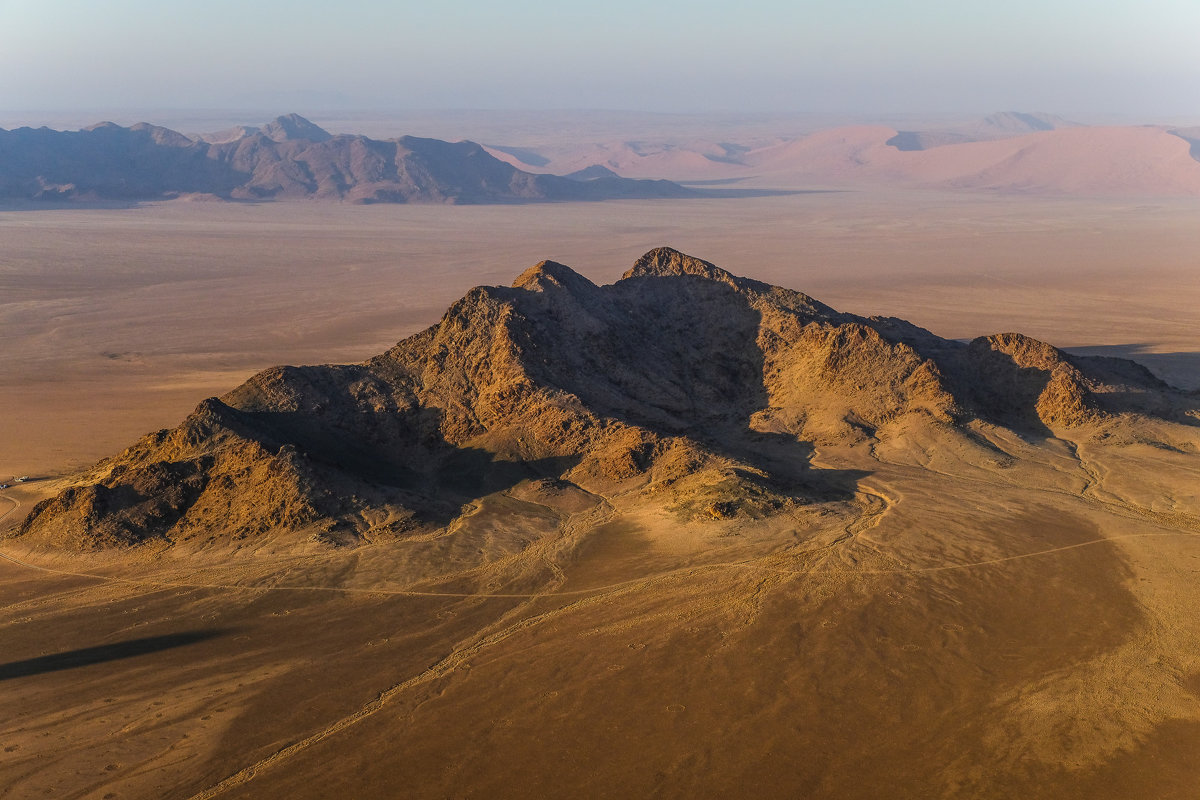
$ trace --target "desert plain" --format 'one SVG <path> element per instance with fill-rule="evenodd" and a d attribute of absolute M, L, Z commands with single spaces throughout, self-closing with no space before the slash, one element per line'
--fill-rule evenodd
<path fill-rule="evenodd" d="M 181 202 L 112 209 L 4 210 L 2 400 L 3 474 L 49 473 L 85 466 L 119 449 L 147 430 L 174 424 L 204 396 L 222 393 L 267 365 L 358 361 L 435 322 L 448 305 L 476 284 L 508 285 L 521 270 L 545 258 L 563 262 L 599 283 L 612 282 L 641 252 L 663 243 L 699 255 L 733 272 L 805 292 L 842 311 L 901 317 L 952 339 L 1015 330 L 1071 350 L 1136 358 L 1181 389 L 1200 387 L 1200 284 L 1193 278 L 1200 235 L 1194 224 L 1200 201 L 1189 199 L 1017 197 L 906 191 L 831 191 L 774 197 L 499 206 L 355 206 L 321 203 L 230 204 Z"/>
<path fill-rule="evenodd" d="M 144 548 L 77 553 L 0 540 L 0 690 L 0 797 L 194 798 L 233 797 L 1194 797 L 1200 774 L 1200 461 L 1200 427 L 1183 422 L 1111 446 L 1096 432 L 975 427 L 969 442 L 902 421 L 870 443 L 830 435 L 805 445 L 764 444 L 777 468 L 830 493 L 768 518 L 694 519 L 653 502 L 645 481 L 581 486 L 522 480 L 482 493 L 437 533 L 342 548 L 248 543 L 232 552 Z M 1184 197 L 1068 197 L 822 186 L 757 179 L 758 196 L 468 207 L 175 201 L 114 208 L 0 207 L 0 478 L 31 476 L 1 493 L 9 533 L 35 503 L 68 486 L 76 474 L 274 364 L 359 363 L 433 324 L 474 285 L 508 286 L 528 266 L 552 258 L 599 284 L 612 284 L 645 250 L 667 244 L 745 277 L 801 291 L 841 312 L 902 318 L 953 341 L 1014 330 L 1077 354 L 1131 358 L 1182 391 L 1200 389 L 1200 199 Z"/>

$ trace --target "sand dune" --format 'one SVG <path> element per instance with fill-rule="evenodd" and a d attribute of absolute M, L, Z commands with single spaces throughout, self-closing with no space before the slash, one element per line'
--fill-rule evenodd
<path fill-rule="evenodd" d="M 890 126 L 874 125 L 836 127 L 750 149 L 711 140 L 591 143 L 538 149 L 530 155 L 543 163 L 536 169 L 564 173 L 599 164 L 630 177 L 662 177 L 681 181 L 732 180 L 759 187 L 810 188 L 815 185 L 866 187 L 890 186 L 1054 195 L 1111 196 L 1200 196 L 1200 162 L 1194 157 L 1195 135 L 1153 126 L 1085 127 L 1043 115 L 999 114 L 975 124 L 952 129 L 900 132 Z M 522 169 L 535 168 L 514 155 L 493 151 L 494 155 Z"/>
<path fill-rule="evenodd" d="M 929 188 L 971 189 L 1068 195 L 1200 195 L 1200 163 L 1191 157 L 1188 141 L 1156 127 L 1070 127 L 991 141 L 955 143 L 920 151 L 902 151 L 886 143 L 897 133 L 891 128 L 876 126 L 834 129 L 747 154 L 746 163 L 766 173 L 788 175 L 791 179 L 854 184 L 897 184 Z"/>
<path fill-rule="evenodd" d="M 750 152 L 742 159 L 746 164 L 769 176 L 782 175 L 808 181 L 816 180 L 834 182 L 877 181 L 886 175 L 884 168 L 892 161 L 901 159 L 900 152 L 885 143 L 897 133 L 894 129 L 883 126 L 851 126 L 825 130 L 797 140 L 782 143 Z"/>
<path fill-rule="evenodd" d="M 1200 163 L 1190 157 L 1188 143 L 1160 129 L 1149 127 L 1108 127 L 1100 128 L 1069 128 L 1039 133 L 1014 139 L 958 145 L 920 154 L 911 168 L 914 180 L 947 186 L 1069 194 L 1200 195 Z"/>

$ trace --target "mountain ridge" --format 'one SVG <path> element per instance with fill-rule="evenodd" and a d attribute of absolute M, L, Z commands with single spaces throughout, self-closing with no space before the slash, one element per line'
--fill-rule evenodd
<path fill-rule="evenodd" d="M 588 181 L 525 172 L 497 159 L 473 142 L 451 142 L 408 136 L 383 141 L 346 133 L 334 136 L 299 115 L 289 113 L 260 128 L 244 127 L 207 137 L 191 138 L 166 128 L 141 123 L 125 128 L 107 121 L 75 131 L 22 128 L 0 132 L 0 197 L 34 200 L 155 200 L 191 195 L 209 195 L 228 200 L 262 200 L 294 198 L 334 199 L 362 203 L 506 203 L 693 196 L 693 192 L 669 181 L 633 180 L 610 176 Z"/>
<path fill-rule="evenodd" d="M 83 476 L 76 485 L 34 507 L 15 535 L 33 544 L 80 550 L 135 545 L 206 547 L 355 545 L 440 531 L 484 498 L 532 483 L 671 509 L 682 520 L 760 519 L 806 507 L 838 508 L 857 497 L 855 473 L 811 465 L 816 448 L 888 448 L 917 434 L 984 459 L 1006 458 L 988 431 L 1006 430 L 1031 440 L 1160 437 L 1164 447 L 1178 447 L 1172 426 L 1200 424 L 1197 396 L 1174 390 L 1131 361 L 1074 356 L 1020 334 L 998 334 L 965 343 L 945 339 L 900 319 L 843 314 L 797 291 L 746 279 L 669 247 L 646 252 L 617 282 L 600 287 L 561 263 L 545 260 L 521 273 L 510 287 L 478 286 L 452 305 L 438 323 L 361 364 L 268 368 L 220 398 L 205 399 L 180 426 L 147 436 Z"/>

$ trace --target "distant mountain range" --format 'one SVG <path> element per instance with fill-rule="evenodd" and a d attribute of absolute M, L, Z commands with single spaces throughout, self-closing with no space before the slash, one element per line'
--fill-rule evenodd
<path fill-rule="evenodd" d="M 690 197 L 691 191 L 669 181 L 623 179 L 611 173 L 585 180 L 526 172 L 495 158 L 477 144 L 407 136 L 387 141 L 356 135 L 333 135 L 298 114 L 279 117 L 261 128 L 243 126 L 221 133 L 193 138 L 167 128 L 141 123 L 126 128 L 106 121 L 78 131 L 23 128 L 0 132 L 0 198 L 35 200 L 152 200 L 194 195 L 233 200 L 320 198 L 365 203 L 509 203 L 626 198 Z"/>
<path fill-rule="evenodd" d="M 887 186 L 939 190 L 1087 196 L 1200 196 L 1200 129 L 1153 126 L 1085 126 L 1046 113 L 1002 112 L 956 127 L 904 130 L 878 124 L 828 128 L 801 136 L 744 144 L 703 138 L 675 141 L 564 142 L 543 146 L 480 144 L 408 136 L 384 140 L 346 134 L 334 135 L 297 114 L 281 116 L 261 127 L 240 125 L 214 134 L 188 135 L 143 122 L 125 128 L 107 121 L 78 131 L 24 128 L 0 132 L 0 199 L 27 201 L 140 201 L 187 197 L 232 200 L 319 199 L 361 203 L 483 204 L 721 196 L 721 192 L 788 191 L 815 187 L 860 189 Z M 740 184 L 736 189 L 692 188 L 671 181 Z"/>

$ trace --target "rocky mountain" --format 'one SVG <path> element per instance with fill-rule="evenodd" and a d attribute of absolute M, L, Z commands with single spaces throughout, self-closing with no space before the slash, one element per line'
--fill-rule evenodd
<path fill-rule="evenodd" d="M 619 177 L 617 173 L 610 169 L 599 164 L 595 164 L 565 175 L 565 177 L 580 181 L 587 181 L 599 179 Z"/>
<path fill-rule="evenodd" d="M 317 143 L 328 141 L 333 138 L 329 133 L 312 122 L 297 114 L 292 113 L 278 117 L 266 125 L 261 132 L 271 140 L 278 142 L 301 140 Z"/>
<path fill-rule="evenodd" d="M 193 546 L 275 543 L 348 544 L 422 535 L 451 526 L 484 498 L 524 486 L 550 505 L 576 493 L 648 503 L 683 520 L 759 519 L 853 499 L 859 473 L 812 464 L 814 450 L 843 448 L 885 451 L 907 441 L 920 463 L 955 451 L 994 465 L 1011 462 L 1001 431 L 1013 441 L 1133 440 L 1173 446 L 1170 429 L 1200 423 L 1200 397 L 1175 390 L 1132 361 L 1071 356 L 1047 344 L 1011 332 L 965 342 L 944 339 L 900 319 L 843 314 L 800 292 L 745 279 L 667 247 L 649 251 L 613 285 L 597 286 L 562 264 L 545 261 L 523 272 L 510 287 L 477 287 L 449 308 L 440 322 L 362 364 L 269 368 L 222 397 L 207 399 L 177 428 L 155 432 L 92 470 L 72 487 L 36 506 L 15 534 L 31 543 L 81 549 L 151 543 Z"/>
<path fill-rule="evenodd" d="M 0 132 L 0 197 L 39 200 L 148 200 L 190 195 L 210 195 L 226 199 L 323 198 L 365 203 L 503 203 L 691 196 L 691 191 L 667 181 L 623 179 L 612 175 L 587 182 L 525 172 L 497 159 L 474 142 L 450 142 L 409 136 L 383 141 L 355 135 L 334 136 L 299 115 L 281 116 L 261 129 L 244 127 L 198 139 L 143 123 L 126 128 L 107 122 L 77 131 L 23 128 Z"/>

